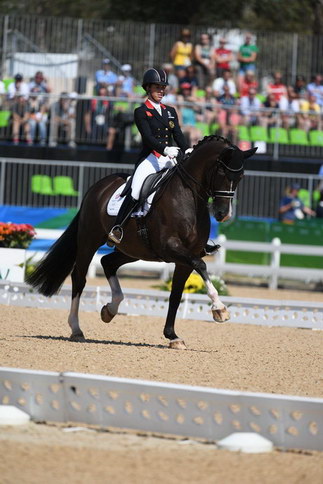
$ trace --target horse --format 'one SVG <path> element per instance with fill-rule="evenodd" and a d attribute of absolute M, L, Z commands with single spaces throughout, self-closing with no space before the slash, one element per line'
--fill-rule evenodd
<path fill-rule="evenodd" d="M 142 219 L 130 218 L 126 223 L 123 239 L 114 251 L 102 257 L 101 264 L 111 289 L 111 300 L 101 308 L 101 320 L 107 324 L 117 315 L 119 306 L 124 297 L 116 272 L 122 265 L 139 260 L 162 261 L 175 264 L 167 314 L 163 335 L 169 340 L 169 348 L 186 349 L 185 342 L 175 333 L 175 319 L 187 278 L 194 270 L 202 277 L 212 304 L 211 309 L 214 322 L 226 322 L 230 316 L 211 281 L 203 257 L 210 230 L 210 207 L 217 221 L 222 222 L 231 216 L 232 202 L 237 186 L 243 175 L 244 169 L 244 160 L 255 153 L 256 148 L 245 151 L 241 150 L 227 139 L 216 135 L 205 137 L 196 144 L 190 155 L 176 164 L 166 183 L 156 193 L 150 211 Z M 93 256 L 100 246 L 108 242 L 108 234 L 116 218 L 107 214 L 107 203 L 118 187 L 125 183 L 127 175 L 116 173 L 103 178 L 90 187 L 83 199 L 79 211 L 65 231 L 49 250 L 27 279 L 27 283 L 37 289 L 39 293 L 49 297 L 57 293 L 68 275 L 71 274 L 72 284 L 71 306 L 68 318 L 68 323 L 72 332 L 69 340 L 77 341 L 84 340 L 84 335 L 79 324 L 79 305 L 81 295 L 86 283 L 86 275 Z"/>

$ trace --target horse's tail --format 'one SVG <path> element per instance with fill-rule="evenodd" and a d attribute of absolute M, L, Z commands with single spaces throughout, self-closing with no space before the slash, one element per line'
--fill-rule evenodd
<path fill-rule="evenodd" d="M 49 297 L 58 292 L 66 278 L 71 272 L 75 263 L 77 250 L 77 233 L 79 221 L 79 213 L 78 213 L 58 240 L 54 243 L 45 256 L 40 262 L 32 273 L 26 278 L 26 282 L 38 290 L 38 292 Z"/>

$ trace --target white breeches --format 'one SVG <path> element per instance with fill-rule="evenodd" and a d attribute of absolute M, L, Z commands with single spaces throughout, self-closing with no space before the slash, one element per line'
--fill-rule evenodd
<path fill-rule="evenodd" d="M 144 181 L 149 175 L 157 172 L 164 168 L 169 168 L 173 167 L 176 163 L 175 159 L 171 159 L 167 156 L 160 156 L 159 158 L 152 153 L 150 153 L 147 158 L 142 161 L 137 168 L 134 173 L 131 186 L 132 192 L 131 194 L 134 199 L 138 200 L 140 195 L 141 188 Z"/>

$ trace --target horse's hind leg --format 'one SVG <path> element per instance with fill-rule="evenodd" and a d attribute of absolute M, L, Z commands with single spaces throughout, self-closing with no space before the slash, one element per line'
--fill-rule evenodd
<path fill-rule="evenodd" d="M 101 264 L 103 268 L 111 289 L 111 302 L 102 307 L 101 312 L 101 318 L 103 322 L 108 323 L 111 321 L 118 312 L 118 308 L 124 297 L 116 273 L 119 267 L 127 263 L 133 262 L 137 260 L 122 253 L 118 251 L 113 252 L 113 253 L 103 256 L 101 260 Z"/>
<path fill-rule="evenodd" d="M 175 330 L 175 321 L 176 315 L 181 299 L 186 280 L 192 272 L 192 268 L 188 266 L 180 265 L 176 264 L 172 280 L 172 288 L 171 293 L 169 299 L 169 304 L 165 327 L 164 330 L 164 336 L 170 340 L 169 347 L 175 349 L 186 349 L 186 346 L 183 340 L 176 335 Z"/>

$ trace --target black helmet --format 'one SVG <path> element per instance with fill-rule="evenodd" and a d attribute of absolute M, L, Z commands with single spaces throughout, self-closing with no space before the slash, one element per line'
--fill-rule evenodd
<path fill-rule="evenodd" d="M 164 85 L 168 85 L 168 77 L 165 71 L 160 69 L 150 68 L 144 74 L 143 78 L 142 87 L 146 90 L 147 85 L 150 84 Z"/>

